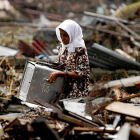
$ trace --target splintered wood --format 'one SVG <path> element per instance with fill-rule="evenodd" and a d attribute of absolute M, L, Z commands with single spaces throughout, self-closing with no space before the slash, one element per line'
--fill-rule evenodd
<path fill-rule="evenodd" d="M 140 107 L 139 106 L 135 106 L 131 104 L 119 102 L 114 102 L 110 104 L 105 108 L 105 109 L 109 111 L 111 111 L 117 113 L 126 115 L 137 118 L 140 118 Z"/>

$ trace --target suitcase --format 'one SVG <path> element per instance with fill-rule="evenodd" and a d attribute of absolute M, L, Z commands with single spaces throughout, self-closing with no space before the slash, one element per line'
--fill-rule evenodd
<path fill-rule="evenodd" d="M 63 92 L 64 84 L 64 78 L 62 77 L 58 77 L 54 83 L 51 83 L 47 82 L 48 77 L 51 72 L 55 72 L 60 70 L 53 69 L 51 64 L 44 63 L 38 62 L 27 61 L 24 70 L 24 72 L 18 95 L 18 98 L 22 100 L 28 102 L 37 104 L 35 103 L 39 102 L 52 104 L 54 103 L 59 99 L 59 95 Z"/>

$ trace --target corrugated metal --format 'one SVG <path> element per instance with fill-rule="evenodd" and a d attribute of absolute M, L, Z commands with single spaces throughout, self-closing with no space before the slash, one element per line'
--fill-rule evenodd
<path fill-rule="evenodd" d="M 121 69 L 119 68 L 131 69 L 140 70 L 140 63 L 137 62 L 127 58 L 107 48 L 96 43 L 94 43 L 90 48 L 89 46 L 87 50 L 88 52 L 90 65 L 93 67 L 97 67 L 109 69 Z"/>

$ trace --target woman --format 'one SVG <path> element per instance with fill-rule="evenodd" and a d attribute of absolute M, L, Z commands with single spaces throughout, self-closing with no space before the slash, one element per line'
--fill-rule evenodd
<path fill-rule="evenodd" d="M 64 71 L 62 72 L 53 72 L 49 77 L 49 82 L 54 82 L 58 76 L 67 76 L 67 85 L 65 91 L 66 91 L 65 95 L 67 94 L 66 98 L 73 98 L 87 96 L 88 94 L 89 74 L 90 74 L 89 63 L 87 52 L 83 38 L 82 30 L 80 26 L 75 21 L 71 20 L 66 20 L 60 24 L 56 29 L 56 33 L 57 37 L 60 42 L 59 53 L 59 63 L 62 65 L 64 65 Z"/>

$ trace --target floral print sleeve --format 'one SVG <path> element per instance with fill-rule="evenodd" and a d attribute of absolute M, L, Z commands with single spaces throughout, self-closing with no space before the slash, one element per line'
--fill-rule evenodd
<path fill-rule="evenodd" d="M 87 52 L 86 48 L 79 47 L 78 49 L 78 46 L 75 50 L 75 52 L 68 52 L 66 48 L 62 54 L 60 51 L 59 56 L 59 63 L 61 64 L 65 64 L 65 71 L 73 71 L 78 74 L 82 75 L 82 79 L 78 79 L 70 78 L 69 79 L 68 85 L 69 89 L 65 91 L 69 92 L 67 98 L 73 98 L 87 96 L 88 94 L 89 77 L 90 72 L 89 63 Z"/>
<path fill-rule="evenodd" d="M 89 72 L 90 74 L 89 67 L 89 62 L 87 53 L 85 48 L 77 48 L 76 51 L 76 55 L 75 53 L 76 57 L 76 63 L 75 72 L 78 74 L 80 74 L 84 76 L 89 77 Z"/>

